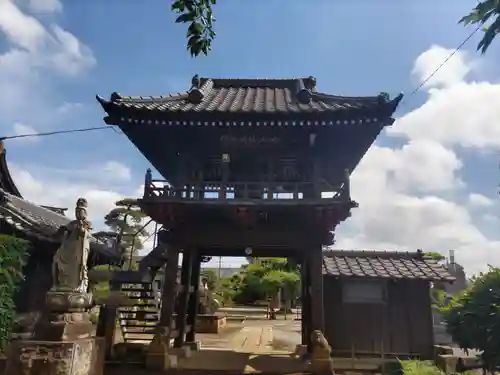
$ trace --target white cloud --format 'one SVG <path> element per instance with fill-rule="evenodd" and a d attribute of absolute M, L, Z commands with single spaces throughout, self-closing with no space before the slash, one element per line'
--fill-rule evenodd
<path fill-rule="evenodd" d="M 29 1 L 28 5 L 30 10 L 35 13 L 41 13 L 48 14 L 62 11 L 62 5 L 60 1 L 58 0 L 29 0 Z"/>
<path fill-rule="evenodd" d="M 490 214 L 485 214 L 480 218 L 486 222 L 490 223 L 497 224 L 500 220 L 497 216 Z"/>
<path fill-rule="evenodd" d="M 463 162 L 459 156 L 460 147 L 467 147 L 483 152 L 485 148 L 498 148 L 500 144 L 500 86 L 487 82 L 468 82 L 463 79 L 477 66 L 476 62 L 468 60 L 466 54 L 458 52 L 427 85 L 429 98 L 422 106 L 399 118 L 385 134 L 404 138 L 407 142 L 399 148 L 380 147 L 376 145 L 369 150 L 352 177 L 352 196 L 361 204 L 348 221 L 340 225 L 337 231 L 337 247 L 348 248 L 398 249 L 414 251 L 419 248 L 429 251 L 438 251 L 446 255 L 448 249 L 456 249 L 457 260 L 463 263 L 469 272 L 481 270 L 488 264 L 500 264 L 500 241 L 485 235 L 480 229 L 485 220 L 491 223 L 499 219 L 491 214 L 476 223 L 469 211 L 473 205 L 485 207 L 491 204 L 491 199 L 474 193 L 467 193 L 467 186 L 460 175 Z M 413 75 L 422 81 L 444 61 L 451 51 L 434 45 L 416 59 Z M 467 198 L 465 205 L 459 204 L 464 193 Z"/>
<path fill-rule="evenodd" d="M 63 102 L 56 110 L 57 112 L 58 113 L 62 115 L 66 115 L 82 109 L 83 105 L 82 103 Z"/>
<path fill-rule="evenodd" d="M 121 163 L 114 161 L 107 161 L 104 165 L 102 172 L 104 177 L 112 179 L 117 179 L 121 181 L 127 181 L 131 180 L 131 172 L 129 168 Z"/>
<path fill-rule="evenodd" d="M 429 94 L 429 100 L 419 108 L 398 119 L 389 130 L 389 134 L 403 136 L 410 139 L 431 140 L 438 142 L 446 146 L 458 145 L 469 148 L 500 148 L 500 85 L 487 82 L 459 82 L 452 86 L 441 89 L 433 89 Z"/>
<path fill-rule="evenodd" d="M 38 132 L 31 126 L 20 123 L 15 123 L 13 126 L 13 135 L 20 135 L 18 136 L 25 135 L 38 134 Z M 39 139 L 36 136 L 32 137 L 19 138 L 20 141 L 21 140 L 29 142 L 35 142 Z"/>
<path fill-rule="evenodd" d="M 494 204 L 493 200 L 483 195 L 475 193 L 470 193 L 468 197 L 468 199 L 469 203 L 473 206 L 480 207 L 486 207 L 491 206 Z"/>
<path fill-rule="evenodd" d="M 25 69 L 27 63 L 30 68 L 48 68 L 60 73 L 73 75 L 84 71 L 95 64 L 95 59 L 91 50 L 79 41 L 74 35 L 55 24 L 48 28 L 33 16 L 23 12 L 10 0 L 1 0 L 0 5 L 0 30 L 12 47 L 12 48 L 1 57 L 10 56 L 15 53 L 24 53 L 29 60 L 23 60 L 23 65 L 19 66 L 9 65 L 9 69 L 14 70 Z"/>
<path fill-rule="evenodd" d="M 425 87 L 438 87 L 449 86 L 463 81 L 463 80 L 471 70 L 471 66 L 467 63 L 464 52 L 460 52 L 460 58 L 449 57 L 455 52 L 455 49 L 446 49 L 440 46 L 433 45 L 416 59 L 412 73 Z M 446 59 L 448 60 L 444 69 L 440 68 Z"/>
<path fill-rule="evenodd" d="M 110 160 L 99 163 L 89 163 L 81 165 L 79 163 L 78 168 L 62 168 L 58 166 L 52 166 L 32 164 L 23 167 L 32 171 L 38 179 L 57 181 L 67 183 L 72 183 L 85 184 L 90 181 L 93 185 L 100 186 L 106 186 L 110 187 L 121 186 L 126 182 L 130 182 L 132 175 L 129 167 L 117 161 Z"/>
<path fill-rule="evenodd" d="M 92 51 L 68 31 L 53 23 L 48 27 L 33 15 L 21 10 L 13 0 L 0 0 L 0 42 L 4 42 L 7 48 L 0 56 L 0 109 L 4 121 L 26 121 L 19 116 L 32 116 L 36 118 L 42 117 L 39 112 L 46 113 L 53 110 L 49 102 L 52 87 L 48 79 L 52 74 L 61 77 L 74 77 L 86 72 L 95 65 L 96 61 Z M 27 9 L 40 13 L 55 12 L 61 9 L 59 2 L 52 0 L 31 0 Z M 24 99 L 30 97 L 29 104 Z"/>
<path fill-rule="evenodd" d="M 28 200 L 35 203 L 45 205 L 69 208 L 68 215 L 73 217 L 73 211 L 76 201 L 79 197 L 85 197 L 89 203 L 89 214 L 90 218 L 94 224 L 94 229 L 98 230 L 103 229 L 103 218 L 115 205 L 118 200 L 122 199 L 132 193 L 134 189 L 121 188 L 117 191 L 109 190 L 102 186 L 97 185 L 95 180 L 91 176 L 85 181 L 80 181 L 72 183 L 65 179 L 54 179 L 47 175 L 47 178 L 43 178 L 35 177 L 34 168 L 27 169 L 9 162 L 9 168 L 15 182 L 22 195 Z M 68 171 L 67 176 L 74 172 L 78 176 L 78 171 Z"/>

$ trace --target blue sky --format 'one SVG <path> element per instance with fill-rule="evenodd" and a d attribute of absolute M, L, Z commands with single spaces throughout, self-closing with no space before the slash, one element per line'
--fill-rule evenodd
<path fill-rule="evenodd" d="M 472 31 L 457 24 L 457 20 L 475 6 L 475 1 L 457 0 L 453 2 L 374 0 L 338 1 L 314 0 L 222 1 L 215 8 L 217 37 L 209 57 L 191 58 L 185 48 L 185 26 L 175 24 L 167 0 L 111 0 L 105 1 L 5 0 L 0 8 L 0 135 L 10 135 L 29 131 L 42 132 L 104 125 L 102 110 L 95 100 L 96 93 L 106 97 L 114 91 L 127 95 L 159 95 L 188 89 L 192 75 L 223 77 L 270 77 L 315 76 L 322 91 L 340 95 L 373 95 L 383 91 L 395 95 L 402 91 L 408 94 Z M 495 253 L 499 237 L 496 198 L 500 136 L 495 130 L 496 112 L 488 110 L 494 104 L 500 104 L 494 94 L 498 92 L 500 43 L 494 45 L 484 58 L 474 52 L 480 32 L 443 69 L 442 76 L 406 99 L 397 114 L 398 120 L 392 130 L 381 136 L 356 173 L 359 184 L 354 190 L 361 205 L 349 222 L 342 225 L 337 236 L 340 247 L 356 247 L 414 249 L 420 247 L 445 252 L 452 247 L 457 249 L 457 258 L 464 262 L 475 262 L 471 270 L 500 259 Z M 96 223 L 118 195 L 138 195 L 148 163 L 124 136 L 108 130 L 11 141 L 6 143 L 14 176 L 26 198 L 45 204 L 71 206 L 79 193 L 88 195 Z M 394 222 L 403 211 L 408 234 L 397 237 Z M 458 115 L 462 99 L 472 107 L 465 115 Z M 437 130 L 441 127 L 456 132 L 456 136 L 445 137 Z M 455 126 L 446 116 L 454 115 L 461 123 Z M 475 126 L 475 117 L 481 118 L 482 126 Z M 472 255 L 481 248 L 481 260 Z M 378 226 L 378 215 L 386 216 Z"/>

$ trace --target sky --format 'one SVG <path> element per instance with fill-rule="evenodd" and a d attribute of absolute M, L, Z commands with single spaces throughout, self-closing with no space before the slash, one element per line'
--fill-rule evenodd
<path fill-rule="evenodd" d="M 384 91 L 394 96 L 401 92 L 407 95 L 396 114 L 396 122 L 382 134 L 354 172 L 352 180 L 352 196 L 359 204 L 352 217 L 337 227 L 335 248 L 414 251 L 420 249 L 447 254 L 450 249 L 456 250 L 456 257 L 470 273 L 482 270 L 489 264 L 500 266 L 500 240 L 498 206 L 500 127 L 500 65 L 500 40 L 483 56 L 476 52 L 480 31 L 416 92 L 411 94 L 473 31 L 456 23 L 477 3 L 473 0 L 437 1 L 351 0 L 287 0 L 220 1 L 215 8 L 217 37 L 209 57 L 190 58 L 185 46 L 185 27 L 174 23 L 175 16 L 169 10 L 169 0 L 106 0 L 0 0 L 0 136 L 102 126 L 104 113 L 94 98 L 96 94 L 107 97 L 114 91 L 127 95 L 161 95 L 189 89 L 192 76 L 281 78 L 314 75 L 319 91 L 340 95 L 375 95 Z M 96 229 L 103 229 L 103 217 L 120 197 L 142 196 L 142 184 L 148 163 L 127 138 L 111 128 L 99 131 L 7 140 L 5 144 L 12 175 L 22 194 L 31 201 L 41 204 L 73 208 L 77 197 L 84 196 L 89 202 L 89 213 Z M 240 265 L 241 259 L 222 259 L 222 267 Z"/>

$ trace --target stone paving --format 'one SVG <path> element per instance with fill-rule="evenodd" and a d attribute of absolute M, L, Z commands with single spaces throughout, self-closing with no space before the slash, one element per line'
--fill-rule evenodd
<path fill-rule="evenodd" d="M 298 359 L 293 354 L 296 345 L 300 342 L 300 321 L 297 334 L 297 322 L 278 320 L 260 320 L 258 321 L 248 321 L 239 324 L 229 325 L 226 332 L 220 335 L 199 335 L 202 347 L 201 351 L 192 353 L 191 357 L 179 360 L 179 368 L 187 370 L 217 370 L 238 373 L 265 372 L 270 373 L 297 373 L 306 371 L 306 364 Z"/>

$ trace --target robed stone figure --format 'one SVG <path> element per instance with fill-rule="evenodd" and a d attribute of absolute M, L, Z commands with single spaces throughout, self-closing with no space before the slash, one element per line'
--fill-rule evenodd
<path fill-rule="evenodd" d="M 61 244 L 54 257 L 53 262 L 53 286 L 52 290 L 67 291 L 82 293 L 86 293 L 88 288 L 87 260 L 89 255 L 91 231 L 92 229 L 90 221 L 87 220 L 87 201 L 83 198 L 79 198 L 76 203 L 75 214 L 76 219 L 64 226 L 60 228 L 60 234 L 62 238 Z"/>

